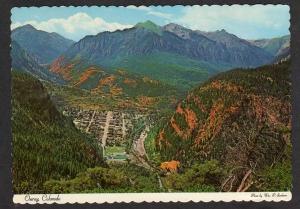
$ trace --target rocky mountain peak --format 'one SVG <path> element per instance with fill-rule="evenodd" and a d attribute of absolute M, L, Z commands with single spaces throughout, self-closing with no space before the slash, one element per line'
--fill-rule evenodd
<path fill-rule="evenodd" d="M 224 29 L 220 29 L 222 30 L 217 30 L 217 32 L 222 33 L 229 33 Z"/>
<path fill-rule="evenodd" d="M 184 27 L 180 25 L 174 23 L 170 23 L 166 25 L 163 28 L 164 30 L 175 34 L 180 37 L 184 39 L 188 39 L 190 38 L 190 34 L 191 30 Z"/>
<path fill-rule="evenodd" d="M 141 28 L 146 29 L 150 31 L 158 34 L 161 35 L 161 27 L 158 25 L 157 25 L 151 21 L 150 20 L 146 20 L 148 21 L 137 23 L 135 26 L 135 28 Z"/>
<path fill-rule="evenodd" d="M 32 31 L 36 31 L 37 29 L 30 24 L 26 24 L 26 25 L 21 26 L 15 29 L 14 28 L 14 32 L 16 30 L 21 30 Z"/>
<path fill-rule="evenodd" d="M 143 27 L 152 26 L 157 26 L 155 23 L 149 20 L 148 20 L 144 22 L 137 23 L 136 26 L 145 26 Z"/>

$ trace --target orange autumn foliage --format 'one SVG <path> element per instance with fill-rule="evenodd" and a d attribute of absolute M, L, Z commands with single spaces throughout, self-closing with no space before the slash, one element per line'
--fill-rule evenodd
<path fill-rule="evenodd" d="M 195 142 L 196 146 L 200 144 L 204 141 L 213 139 L 220 131 L 223 123 L 225 119 L 238 110 L 239 103 L 233 106 L 227 107 L 225 107 L 223 102 L 221 98 L 215 102 L 211 108 L 209 115 L 204 124 L 200 127 L 196 137 Z"/>
<path fill-rule="evenodd" d="M 181 130 L 179 126 L 176 123 L 176 122 L 173 115 L 171 119 L 171 125 L 174 130 L 178 136 L 182 137 L 182 138 L 186 139 L 191 135 L 192 131 L 196 128 L 197 124 L 197 117 L 194 111 L 193 111 L 189 108 L 185 108 L 184 110 L 181 106 L 181 102 L 177 107 L 176 109 L 176 113 L 179 114 L 183 115 L 188 126 L 189 127 L 185 130 Z"/>
<path fill-rule="evenodd" d="M 160 148 L 164 145 L 168 147 L 172 146 L 171 145 L 169 141 L 165 138 L 165 131 L 163 130 L 161 130 L 158 135 L 157 141 L 156 139 L 157 144 Z"/>
<path fill-rule="evenodd" d="M 176 109 L 176 113 L 183 114 L 184 114 L 184 112 L 181 106 L 181 103 L 179 103 Z"/>
<path fill-rule="evenodd" d="M 282 123 L 282 116 L 280 115 L 284 114 L 287 115 L 287 113 L 291 111 L 291 105 L 286 103 L 281 103 L 283 102 L 279 99 L 271 96 L 265 97 L 259 96 L 252 94 L 250 96 L 249 94 L 250 101 L 250 105 L 254 107 L 254 117 L 260 122 L 264 121 L 265 120 L 269 123 L 275 125 L 281 125 Z M 281 112 L 282 114 L 278 114 Z"/>
<path fill-rule="evenodd" d="M 99 81 L 99 85 L 97 86 L 102 86 L 100 87 L 107 85 L 111 86 L 116 79 L 116 76 L 115 75 L 111 75 L 109 76 L 104 78 L 100 80 Z"/>
<path fill-rule="evenodd" d="M 113 86 L 115 79 L 116 81 L 116 76 L 114 75 L 110 75 L 106 77 L 99 80 L 97 87 L 92 90 L 95 93 L 99 91 L 101 92 L 103 87 L 106 86 L 111 86 L 109 87 Z M 114 89 L 113 92 L 115 93 L 120 92 L 120 89 Z"/>
<path fill-rule="evenodd" d="M 192 130 L 196 128 L 197 122 L 197 117 L 195 113 L 195 112 L 188 108 L 186 108 L 185 111 L 185 117 L 190 130 Z"/>
<path fill-rule="evenodd" d="M 75 86 L 79 86 L 89 79 L 91 76 L 95 75 L 98 71 L 94 68 L 90 68 L 88 69 L 82 73 L 79 79 L 74 85 Z"/>
<path fill-rule="evenodd" d="M 172 117 L 170 123 L 171 121 L 171 126 L 174 130 L 177 135 L 181 137 L 184 137 L 185 139 L 184 135 L 184 131 L 180 130 L 179 126 L 177 125 L 175 120 L 174 117 Z"/>
<path fill-rule="evenodd" d="M 65 66 L 63 66 L 64 57 L 62 56 L 55 61 L 51 64 L 50 69 L 51 72 L 58 74 L 62 76 L 64 80 L 69 81 L 72 79 L 71 72 L 75 65 L 75 63 L 71 63 Z"/>
<path fill-rule="evenodd" d="M 192 100 L 202 112 L 206 112 L 207 111 L 206 108 L 199 97 L 195 95 L 191 94 L 190 93 L 187 97 L 187 100 L 188 102 Z"/>
<path fill-rule="evenodd" d="M 167 171 L 165 172 L 170 172 L 174 173 L 177 172 L 180 165 L 180 162 L 179 161 L 171 160 L 173 161 L 169 161 L 161 163 L 160 168 L 162 170 Z"/>

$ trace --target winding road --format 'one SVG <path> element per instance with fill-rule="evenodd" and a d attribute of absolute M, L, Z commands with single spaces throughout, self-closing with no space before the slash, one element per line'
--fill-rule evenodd
<path fill-rule="evenodd" d="M 145 156 L 146 156 L 148 160 L 148 158 L 144 145 L 145 139 L 147 138 L 149 130 L 151 129 L 149 128 L 151 127 L 147 126 L 146 127 L 142 132 L 139 137 L 134 144 L 135 148 L 134 148 L 137 154 L 142 157 Z"/>
<path fill-rule="evenodd" d="M 147 124 L 145 128 L 143 131 L 142 131 L 138 138 L 133 141 L 133 153 L 136 159 L 138 165 L 145 167 L 147 169 L 153 170 L 153 169 L 149 163 L 147 162 L 148 160 L 149 159 L 144 146 L 145 139 L 147 138 L 150 128 Z"/>
<path fill-rule="evenodd" d="M 150 130 L 150 126 L 146 125 L 145 129 L 141 132 L 140 136 L 134 141 L 133 145 L 133 149 L 136 155 L 137 160 L 138 160 L 140 165 L 156 173 L 158 181 L 159 187 L 162 190 L 164 188 L 160 177 L 159 175 L 152 166 L 148 163 L 149 159 L 149 158 L 145 149 L 144 142 L 148 135 L 148 133 Z"/>

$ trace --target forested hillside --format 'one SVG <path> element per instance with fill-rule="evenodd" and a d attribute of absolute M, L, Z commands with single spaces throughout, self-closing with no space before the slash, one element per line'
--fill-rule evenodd
<path fill-rule="evenodd" d="M 229 169 L 228 180 L 224 179 L 222 189 L 226 191 L 237 191 L 241 187 L 242 179 L 247 178 L 241 188 L 256 190 L 271 190 L 267 181 L 273 181 L 266 176 L 277 179 L 278 183 L 286 180 L 287 175 L 282 179 L 283 173 L 290 173 L 291 161 L 291 86 L 289 66 L 289 61 L 274 65 L 265 66 L 255 69 L 238 69 L 217 75 L 202 85 L 190 91 L 186 99 L 179 103 L 174 114 L 169 121 L 159 132 L 156 139 L 157 148 L 160 152 L 163 161 L 176 160 L 180 161 L 183 167 L 187 168 L 197 163 L 203 163 L 209 160 L 217 160 L 224 169 Z M 265 172 L 262 180 L 259 172 Z M 287 190 L 286 183 L 284 187 L 276 189 Z M 267 176 L 266 172 L 270 172 Z"/>
<path fill-rule="evenodd" d="M 95 140 L 88 137 L 75 128 L 70 120 L 62 116 L 57 110 L 43 86 L 42 83 L 32 76 L 20 72 L 12 71 L 12 111 L 13 151 L 14 162 L 13 162 L 14 193 L 38 193 L 43 191 L 43 183 L 47 180 L 75 177 L 77 173 L 83 171 L 89 167 L 93 167 L 102 164 L 102 154 Z"/>
<path fill-rule="evenodd" d="M 82 71 L 68 71 L 68 68 L 56 68 L 56 73 L 68 79 L 68 86 L 54 85 L 50 83 L 47 86 L 50 94 L 55 101 L 70 106 L 78 106 L 84 108 L 93 108 L 110 109 L 114 108 L 139 109 L 146 109 L 167 108 L 175 106 L 178 97 L 184 95 L 183 91 L 173 86 L 164 83 L 158 80 L 154 80 L 147 76 L 141 76 L 125 71 L 127 70 L 120 69 L 114 72 L 95 66 L 91 66 Z"/>

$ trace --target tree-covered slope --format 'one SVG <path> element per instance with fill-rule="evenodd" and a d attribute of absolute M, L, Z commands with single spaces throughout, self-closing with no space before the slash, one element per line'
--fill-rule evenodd
<path fill-rule="evenodd" d="M 118 56 L 113 58 L 103 58 L 94 62 L 93 66 L 99 66 L 107 72 L 111 74 L 115 73 L 115 70 L 122 69 L 130 74 L 134 74 L 138 77 L 142 77 L 146 76 L 150 78 L 175 87 L 182 91 L 189 89 L 199 83 L 203 82 L 213 75 L 220 71 L 230 68 L 230 65 L 215 65 L 174 54 L 168 53 L 157 52 L 147 55 L 130 55 Z M 91 65 L 78 60 L 70 61 L 63 56 L 53 62 L 49 70 L 59 74 L 67 80 L 72 80 L 72 77 L 77 75 L 84 74 L 86 69 Z"/>
<path fill-rule="evenodd" d="M 290 170 L 279 170 L 290 168 L 291 146 L 291 86 L 289 66 L 289 61 L 276 65 L 271 65 L 249 70 L 241 69 L 232 70 L 228 72 L 219 74 L 202 85 L 194 89 L 188 94 L 187 98 L 179 103 L 173 116 L 158 133 L 156 139 L 156 145 L 163 161 L 174 160 L 179 160 L 185 168 L 197 163 L 201 163 L 213 159 L 219 161 L 223 167 L 232 169 L 228 176 L 229 184 L 223 185 L 223 191 L 236 191 L 241 183 L 243 178 L 249 176 L 245 185 L 249 186 L 251 190 L 272 189 L 260 185 L 261 176 L 257 176 L 259 172 L 265 172 L 272 177 L 271 171 L 279 173 L 290 172 Z M 266 185 L 268 180 L 264 179 L 262 185 Z M 287 173 L 287 178 L 292 175 Z"/>
<path fill-rule="evenodd" d="M 166 108 L 174 104 L 178 97 L 178 96 L 183 95 L 184 89 L 181 89 L 160 80 L 153 79 L 151 75 L 143 75 L 131 72 L 125 68 L 115 68 L 118 70 L 108 70 L 94 65 L 85 67 L 87 66 L 75 62 L 62 67 L 61 62 L 56 62 L 51 67 L 51 72 L 55 73 L 65 79 L 70 87 L 78 89 L 76 93 L 72 96 L 79 95 L 80 91 L 82 96 L 79 106 L 84 103 L 89 102 L 95 107 L 97 106 L 105 109 L 108 108 L 121 108 L 126 107 L 130 109 L 143 108 L 152 108 L 161 107 Z M 71 92 L 66 88 L 57 87 L 59 88 L 49 86 L 53 94 L 61 98 L 69 97 Z"/>
<path fill-rule="evenodd" d="M 13 143 L 13 165 L 14 193 L 38 193 L 43 192 L 43 183 L 50 179 L 67 179 L 75 176 L 89 167 L 93 167 L 102 164 L 102 155 L 95 140 L 87 137 L 76 129 L 73 125 L 71 121 L 60 114 L 52 102 L 47 92 L 40 81 L 33 77 L 24 73 L 12 71 L 12 121 Z"/>

